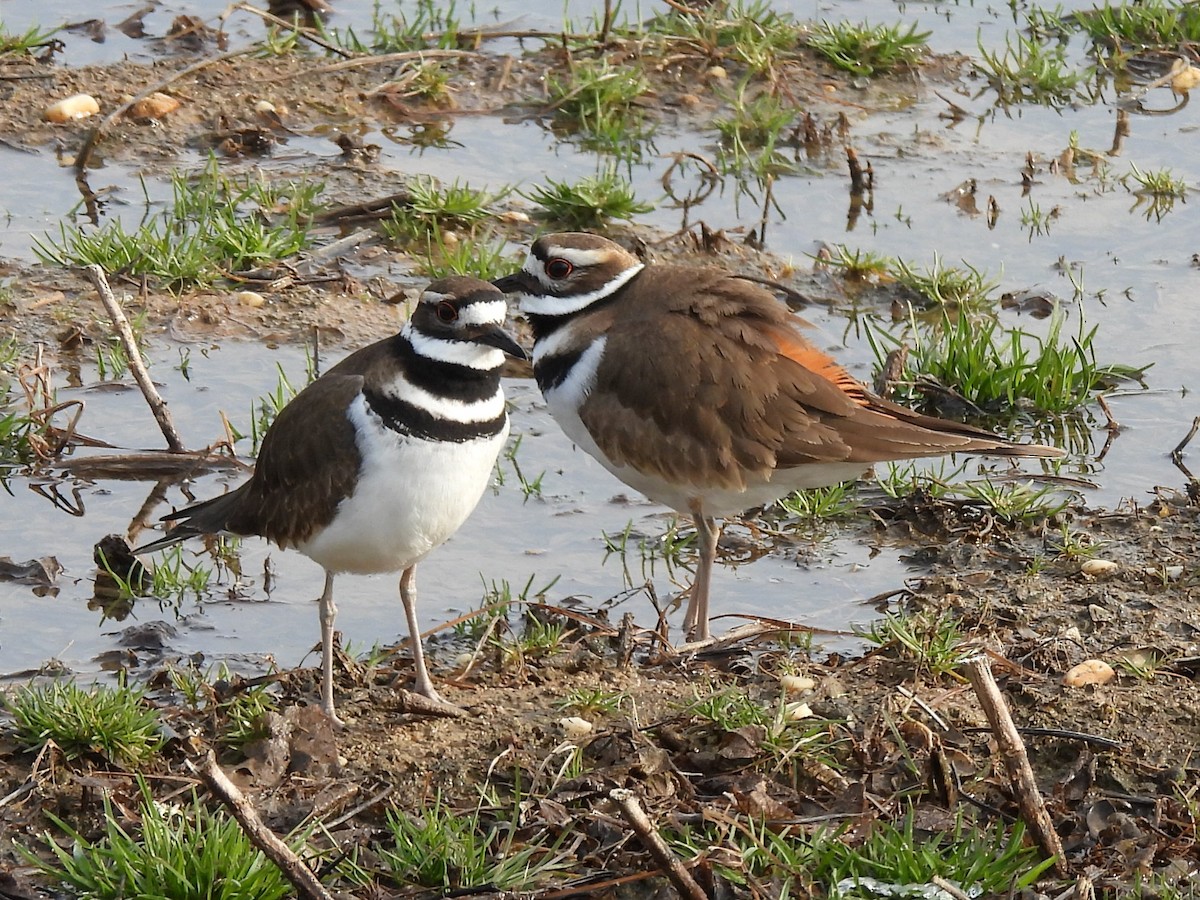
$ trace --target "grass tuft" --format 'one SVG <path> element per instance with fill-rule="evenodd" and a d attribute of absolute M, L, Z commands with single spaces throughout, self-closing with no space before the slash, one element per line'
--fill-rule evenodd
<path fill-rule="evenodd" d="M 1072 19 L 1095 43 L 1107 46 L 1116 46 L 1127 52 L 1148 49 L 1165 49 L 1170 50 L 1200 42 L 1200 6 L 1189 3 L 1168 2 L 1164 0 L 1146 0 L 1142 2 L 1097 5 L 1090 9 L 1074 13 Z"/>
<path fill-rule="evenodd" d="M 652 19 L 648 26 L 649 37 L 665 43 L 664 55 L 682 54 L 700 57 L 711 64 L 730 60 L 744 64 L 755 75 L 770 75 L 779 63 L 794 56 L 804 30 L 791 14 L 777 11 L 768 0 L 735 0 L 731 4 L 719 3 L 701 7 L 701 13 L 675 10 Z"/>
<path fill-rule="evenodd" d="M 996 92 L 1001 103 L 1007 105 L 1030 102 L 1058 108 L 1072 101 L 1085 78 L 1084 74 L 1071 69 L 1066 59 L 1066 48 L 1060 43 L 1047 43 L 1017 35 L 1015 44 L 1009 39 L 1003 53 L 991 52 L 979 45 L 981 60 L 976 63 L 978 69 Z"/>
<path fill-rule="evenodd" d="M 997 414 L 1017 410 L 1053 414 L 1070 413 L 1089 403 L 1095 393 L 1111 388 L 1118 381 L 1140 378 L 1148 366 L 1139 368 L 1120 364 L 1098 365 L 1093 347 L 1097 328 L 1088 329 L 1081 316 L 1075 335 L 1064 335 L 1066 316 L 1059 308 L 1051 316 L 1046 334 L 1040 337 L 1017 328 L 1003 329 L 995 317 L 959 315 L 955 320 L 944 314 L 940 323 L 929 329 L 919 329 L 914 318 L 909 322 L 914 341 L 906 362 L 906 383 L 899 385 L 901 402 L 920 404 L 924 401 L 919 379 L 929 379 L 951 389 L 984 412 Z M 900 339 L 871 329 L 867 334 L 881 366 L 890 348 L 901 345 Z"/>
<path fill-rule="evenodd" d="M 541 207 L 540 214 L 543 219 L 572 230 L 584 230 L 601 228 L 611 219 L 631 220 L 635 215 L 650 212 L 653 208 L 652 204 L 638 200 L 629 181 L 621 176 L 612 168 L 594 177 L 585 178 L 572 184 L 548 179 L 546 184 L 521 194 Z"/>
<path fill-rule="evenodd" d="M 221 173 L 217 159 L 213 157 L 195 178 L 179 173 L 172 175 L 173 199 L 165 210 L 146 219 L 135 231 L 128 231 L 120 221 L 112 221 L 94 230 L 62 224 L 57 238 L 48 235 L 34 242 L 34 251 L 43 262 L 63 266 L 101 265 L 107 272 L 161 280 L 168 288 L 176 290 L 210 284 L 225 274 L 279 261 L 309 246 L 309 229 L 317 195 L 324 189 L 322 184 L 299 182 L 270 182 L 264 176 L 232 178 Z"/>
<path fill-rule="evenodd" d="M 40 26 L 34 25 L 21 34 L 11 34 L 4 30 L 2 21 L 0 24 L 0 58 L 31 55 L 35 50 L 62 48 L 61 44 L 53 37 L 59 29 L 42 30 Z"/>
<path fill-rule="evenodd" d="M 807 43 L 839 68 L 860 76 L 869 76 L 917 66 L 929 51 L 927 41 L 931 32 L 918 32 L 916 22 L 906 30 L 900 25 L 888 26 L 822 21 L 817 31 L 807 38 Z"/>
<path fill-rule="evenodd" d="M 1018 821 L 1009 832 L 1001 822 L 991 828 L 968 823 L 960 815 L 953 827 L 940 832 L 921 832 L 914 826 L 914 816 L 911 812 L 900 826 L 882 822 L 873 827 L 861 845 L 855 846 L 829 836 L 817 854 L 814 881 L 832 886 L 831 896 L 845 897 L 858 896 L 864 884 L 883 882 L 890 885 L 926 885 L 937 877 L 953 883 L 969 896 L 993 896 L 1014 895 L 1031 886 L 1053 864 L 1053 860 L 1042 860 L 1035 849 L 1026 845 L 1023 825 Z"/>
<path fill-rule="evenodd" d="M 160 750 L 164 743 L 157 712 L 147 707 L 142 690 L 123 686 L 112 688 L 99 686 L 87 691 L 72 682 L 56 683 L 47 686 L 22 688 L 8 697 L 6 702 L 14 718 L 16 739 L 21 748 L 36 751 L 52 741 L 69 760 L 96 754 L 114 764 L 132 768 L 144 763 Z"/>
<path fill-rule="evenodd" d="M 632 63 L 616 67 L 605 60 L 575 62 L 564 77 L 547 76 L 547 87 L 551 105 L 556 111 L 555 121 L 561 128 L 580 135 L 586 147 L 603 152 L 619 153 L 649 138 L 651 130 L 644 121 L 635 104 L 649 89 L 649 83 L 642 71 Z"/>
<path fill-rule="evenodd" d="M 221 812 L 209 812 L 195 796 L 187 807 L 171 808 L 154 800 L 144 780 L 138 778 L 141 795 L 140 828 L 136 836 L 122 827 L 109 796 L 104 797 L 104 830 L 100 838 L 91 842 L 61 819 L 48 812 L 47 817 L 72 841 L 72 850 L 63 849 L 48 832 L 43 839 L 57 862 L 47 862 L 22 848 L 22 855 L 46 875 L 75 889 L 79 895 L 94 900 L 150 900 L 155 897 L 176 900 L 281 900 L 294 892 L 279 868 L 254 847 L 236 821 Z"/>
<path fill-rule="evenodd" d="M 392 883 L 399 887 L 414 885 L 446 891 L 486 886 L 491 891 L 518 891 L 531 889 L 550 875 L 567 868 L 568 855 L 558 849 L 562 839 L 551 841 L 545 830 L 521 840 L 516 822 L 485 822 L 479 808 L 467 814 L 457 813 L 439 798 L 413 813 L 392 808 L 387 815 L 387 841 L 375 850 Z M 370 875 L 360 870 L 350 876 L 355 880 L 369 884 Z"/>
<path fill-rule="evenodd" d="M 888 614 L 865 629 L 858 632 L 864 639 L 882 648 L 892 648 L 903 658 L 913 662 L 919 671 L 924 671 L 935 677 L 954 673 L 962 661 L 965 638 L 955 618 L 950 613 L 910 613 L 902 612 Z"/>

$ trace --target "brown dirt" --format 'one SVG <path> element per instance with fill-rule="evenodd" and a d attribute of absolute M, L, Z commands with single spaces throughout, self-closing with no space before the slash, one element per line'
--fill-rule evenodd
<path fill-rule="evenodd" d="M 369 844 L 387 803 L 409 809 L 439 793 L 449 802 L 473 809 L 485 784 L 503 798 L 523 790 L 522 835 L 542 827 L 570 835 L 575 874 L 598 882 L 570 896 L 668 896 L 669 890 L 646 851 L 632 836 L 607 796 L 613 787 L 633 787 L 660 826 L 709 823 L 720 837 L 693 870 L 719 896 L 773 896 L 770 884 L 735 885 L 713 866 L 740 867 L 726 822 L 762 819 L 808 829 L 818 820 L 849 822 L 848 841 L 915 804 L 921 824 L 935 830 L 961 809 L 983 820 L 1015 818 L 1016 806 L 977 701 L 959 675 L 934 672 L 894 643 L 853 658 L 774 642 L 745 641 L 691 657 L 664 657 L 650 633 L 614 627 L 583 628 L 568 619 L 575 631 L 560 651 L 516 664 L 490 651 L 470 676 L 439 670 L 446 696 L 469 713 L 460 720 L 405 715 L 392 682 L 405 665 L 396 659 L 341 674 L 338 701 L 350 728 L 336 737 L 295 703 L 312 699 L 311 672 L 285 673 L 272 747 L 226 758 L 272 826 L 283 831 L 312 816 L 332 823 L 329 838 L 343 850 Z M 1186 497 L 1166 496 L 1148 508 L 1112 512 L 1077 509 L 1037 531 L 1007 526 L 972 505 L 915 500 L 889 511 L 863 540 L 907 543 L 929 568 L 899 603 L 928 617 L 950 614 L 967 637 L 993 652 L 993 665 L 1018 725 L 1058 731 L 1026 737 L 1031 760 L 1064 846 L 1071 877 L 1088 878 L 1103 894 L 1127 894 L 1136 878 L 1196 871 L 1197 745 L 1200 740 L 1200 577 L 1195 570 L 1196 508 Z M 285 141 L 287 129 L 353 133 L 364 120 L 502 110 L 529 97 L 548 60 L 510 61 L 471 55 L 456 62 L 457 111 L 399 109 L 366 96 L 391 75 L 387 66 L 336 69 L 301 59 L 232 59 L 169 85 L 183 108 L 157 125 L 122 120 L 105 136 L 100 151 L 107 159 L 137 159 L 170 168 L 181 148 L 216 146 L 234 129 L 261 129 Z M 295 285 L 268 293 L 266 308 L 241 308 L 226 290 L 177 297 L 148 287 L 142 301 L 173 337 L 208 333 L 288 341 L 316 325 L 352 343 L 391 329 L 396 313 L 386 299 L 419 283 L 416 275 L 389 272 L 368 283 Z M 100 788 L 130 805 L 131 777 L 95 759 L 78 764 L 22 752 L 7 740 L 0 755 L 0 896 L 48 896 L 53 892 L 12 849 L 12 840 L 31 847 L 54 811 L 88 829 Z M 38 118 L 48 100 L 78 91 L 95 93 L 105 109 L 181 67 L 177 59 L 153 65 L 39 69 L 44 78 L 3 82 L 0 136 L 21 145 L 77 147 L 90 123 L 51 127 Z M 779 704 L 782 671 L 811 676 L 816 686 L 800 697 L 815 713 L 801 727 L 819 737 L 822 754 L 772 755 L 759 726 L 724 729 L 688 710 L 697 697 L 731 684 L 768 710 Z M 3 319 L 27 335 L 99 330 L 84 281 L 42 268 L 8 266 L 15 293 Z M 587 714 L 596 730 L 582 741 L 582 772 L 567 772 L 561 701 L 581 689 L 622 693 L 619 711 Z M 349 160 L 329 172 L 334 202 L 397 191 L 362 161 Z M 1055 550 L 1062 523 L 1119 566 L 1106 580 L 1082 574 L 1079 559 Z M 1118 676 L 1108 684 L 1065 687 L 1063 673 L 1089 657 L 1115 664 Z M 701 114 L 706 104 L 666 77 L 658 92 L 668 114 Z M 163 793 L 189 778 L 178 741 L 152 770 Z M 796 72 L 796 92 L 835 98 L 841 81 L 828 73 Z M 180 734 L 193 727 L 212 738 L 213 722 L 170 706 L 166 711 Z M 724 263 L 772 266 L 740 245 L 724 244 Z M 254 103 L 264 98 L 282 112 L 282 125 L 255 118 Z M 378 258 L 391 252 L 374 245 L 361 252 Z M 1069 885 L 1068 878 L 1046 884 L 1052 894 Z"/>

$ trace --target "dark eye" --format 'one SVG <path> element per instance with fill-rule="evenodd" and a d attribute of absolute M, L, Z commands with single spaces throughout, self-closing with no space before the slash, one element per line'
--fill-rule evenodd
<path fill-rule="evenodd" d="M 574 269 L 573 263 L 563 258 L 555 258 L 548 261 L 545 266 L 545 270 L 548 276 L 553 279 L 558 280 L 564 279 L 572 273 Z"/>
<path fill-rule="evenodd" d="M 448 301 L 440 301 L 436 307 L 436 315 L 441 322 L 447 323 L 451 323 L 457 320 L 459 314 L 457 309 L 454 304 Z"/>

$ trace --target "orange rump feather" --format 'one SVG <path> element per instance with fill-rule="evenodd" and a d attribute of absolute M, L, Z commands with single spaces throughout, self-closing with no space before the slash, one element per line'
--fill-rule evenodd
<path fill-rule="evenodd" d="M 812 345 L 799 334 L 772 329 L 770 335 L 780 354 L 792 360 L 811 372 L 834 384 L 853 402 L 864 407 L 870 405 L 871 399 L 863 385 L 832 358 Z"/>

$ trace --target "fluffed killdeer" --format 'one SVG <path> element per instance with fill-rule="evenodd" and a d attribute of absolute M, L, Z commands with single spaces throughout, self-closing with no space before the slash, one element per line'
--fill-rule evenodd
<path fill-rule="evenodd" d="M 165 516 L 178 524 L 163 538 L 137 550 L 154 551 L 194 536 L 221 532 L 264 536 L 283 548 L 294 547 L 325 568 L 324 590 L 319 601 L 323 661 L 321 706 L 336 723 L 332 677 L 332 643 L 336 611 L 332 585 L 336 573 L 402 572 L 399 584 L 414 662 L 416 691 L 441 704 L 425 665 L 415 606 L 415 566 L 461 526 L 482 497 L 510 428 L 500 378 L 505 355 L 524 358 L 524 352 L 502 326 L 506 316 L 506 297 L 492 285 L 473 278 L 454 276 L 437 281 L 426 287 L 412 316 L 398 334 L 358 350 L 306 387 L 280 412 L 265 436 L 252 478 L 235 490 Z"/>
<path fill-rule="evenodd" d="M 692 640 L 707 639 L 709 585 L 719 532 L 714 517 L 740 514 L 800 489 L 819 487 L 862 476 L 873 463 L 966 451 L 1005 456 L 1058 457 L 1063 453 L 1055 447 L 1014 444 L 970 426 L 920 414 L 875 396 L 803 336 L 799 321 L 770 292 L 757 283 L 713 267 L 647 265 L 612 241 L 586 232 L 545 235 L 534 242 L 523 269 L 494 283 L 506 292 L 517 294 L 534 336 L 533 371 L 553 416 L 569 437 L 624 482 L 655 501 L 694 516 L 700 555 L 683 627 Z"/>

